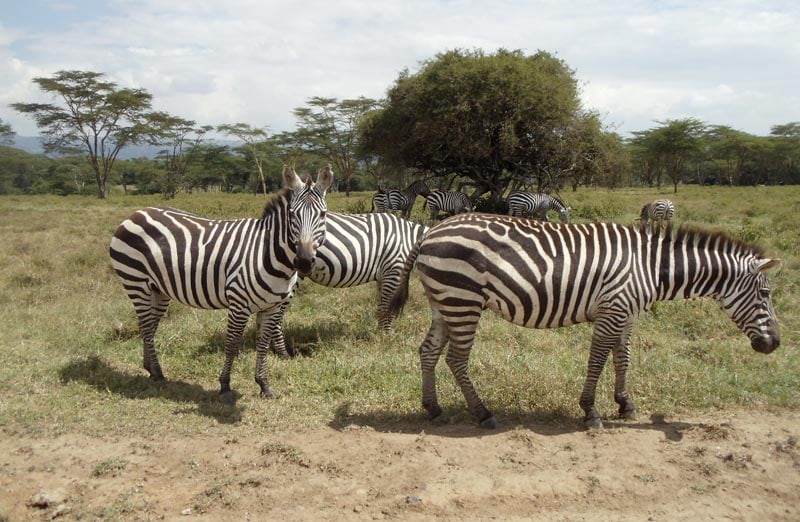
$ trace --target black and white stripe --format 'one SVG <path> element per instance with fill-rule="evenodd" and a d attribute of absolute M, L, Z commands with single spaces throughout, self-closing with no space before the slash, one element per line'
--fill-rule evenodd
<path fill-rule="evenodd" d="M 496 422 L 473 388 L 467 372 L 469 355 L 475 338 L 476 327 L 484 309 L 491 309 L 512 323 L 533 328 L 552 328 L 593 321 L 594 325 L 587 375 L 580 401 L 588 427 L 602 427 L 600 416 L 594 405 L 596 384 L 610 352 L 613 356 L 616 375 L 615 399 L 624 418 L 635 416 L 635 408 L 628 396 L 626 382 L 632 326 L 639 315 L 660 301 L 708 296 L 716 298 L 730 317 L 748 337 L 754 350 L 768 354 L 780 345 L 780 331 L 771 300 L 769 283 L 765 271 L 780 261 L 766 258 L 759 248 L 734 239 L 724 233 L 685 227 L 659 230 L 608 223 L 578 224 L 553 224 L 503 216 L 473 213 L 457 216 L 432 227 L 407 259 L 402 283 L 391 304 L 391 310 L 399 310 L 407 298 L 409 273 L 414 263 L 432 309 L 432 323 L 420 350 L 424 406 L 433 420 L 443 414 L 436 396 L 434 369 L 444 346 L 449 342 L 447 363 L 463 392 L 471 413 L 489 428 Z"/>
<path fill-rule="evenodd" d="M 466 194 L 456 191 L 451 191 L 433 190 L 425 198 L 425 204 L 430 210 L 430 220 L 437 220 L 440 212 L 444 212 L 450 215 L 474 211 L 474 207 L 470 199 Z"/>
<path fill-rule="evenodd" d="M 318 249 L 313 268 L 307 277 L 320 285 L 337 288 L 353 287 L 377 281 L 377 315 L 379 327 L 384 331 L 391 329 L 396 314 L 390 313 L 388 307 L 391 296 L 395 293 L 405 261 L 414 244 L 423 236 L 428 227 L 388 214 L 344 214 L 329 212 L 327 216 L 325 241 Z M 274 350 L 281 356 L 288 356 L 281 326 L 283 321 L 278 319 L 271 335 Z M 282 306 L 281 318 L 285 312 L 287 303 Z"/>
<path fill-rule="evenodd" d="M 226 361 L 219 377 L 222 402 L 233 403 L 234 399 L 230 387 L 230 373 L 233 361 L 242 343 L 242 333 L 250 315 L 257 312 L 266 313 L 265 330 L 258 336 L 256 376 L 263 397 L 274 396 L 266 377 L 264 361 L 270 338 L 264 333 L 277 318 L 283 303 L 289 299 L 297 279 L 297 272 L 310 273 L 317 249 L 324 242 L 326 215 L 325 193 L 334 179 L 330 166 L 319 170 L 316 184 L 304 183 L 291 167 L 283 167 L 284 187 L 266 206 L 261 219 L 213 220 L 171 208 L 147 208 L 135 212 L 118 227 L 111 240 L 110 253 L 112 264 L 135 308 L 143 341 L 144 366 L 155 381 L 164 379 L 154 344 L 154 335 L 171 299 L 190 306 L 206 309 L 228 309 L 228 326 L 225 344 Z"/>
<path fill-rule="evenodd" d="M 543 193 L 534 193 L 523 191 L 512 191 L 508 196 L 506 200 L 509 216 L 533 216 L 543 221 L 548 221 L 547 211 L 552 210 L 557 212 L 562 223 L 569 223 L 569 208 L 560 198 Z"/>
<path fill-rule="evenodd" d="M 665 222 L 670 223 L 674 217 L 675 207 L 673 202 L 668 199 L 659 199 L 643 206 L 640 215 L 640 220 L 642 225 L 654 224 L 659 225 Z"/>
<path fill-rule="evenodd" d="M 408 219 L 416 199 L 418 195 L 426 196 L 429 192 L 427 185 L 421 180 L 417 180 L 412 183 L 403 191 L 394 189 L 384 191 L 380 189 L 373 197 L 372 210 L 377 212 L 400 211 L 403 218 Z"/>

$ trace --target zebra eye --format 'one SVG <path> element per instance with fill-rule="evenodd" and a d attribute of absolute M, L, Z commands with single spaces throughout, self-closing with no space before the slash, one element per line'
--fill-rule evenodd
<path fill-rule="evenodd" d="M 763 288 L 759 289 L 759 296 L 764 299 L 766 299 L 770 297 L 770 290 L 767 288 Z"/>

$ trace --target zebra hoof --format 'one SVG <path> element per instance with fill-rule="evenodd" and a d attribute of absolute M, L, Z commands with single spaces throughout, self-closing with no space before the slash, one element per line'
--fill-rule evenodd
<path fill-rule="evenodd" d="M 603 423 L 599 417 L 589 418 L 584 420 L 584 424 L 589 431 L 603 430 Z"/>
<path fill-rule="evenodd" d="M 259 396 L 263 399 L 272 399 L 276 398 L 276 394 L 274 392 L 271 388 L 267 388 L 269 389 L 262 390 Z"/>
<path fill-rule="evenodd" d="M 220 393 L 220 399 L 222 403 L 228 406 L 232 406 L 235 405 L 235 399 L 232 391 L 228 391 Z"/>
<path fill-rule="evenodd" d="M 159 371 L 160 372 L 151 372 L 150 375 L 150 379 L 154 382 L 161 382 L 165 380 L 164 374 Z"/>
<path fill-rule="evenodd" d="M 495 429 L 499 426 L 494 415 L 492 415 L 488 417 L 487 418 L 480 421 L 480 425 L 482 428 L 489 429 Z"/>
<path fill-rule="evenodd" d="M 450 419 L 449 416 L 445 413 L 443 412 L 430 419 L 432 424 L 437 425 L 445 425 L 449 424 Z"/>
<path fill-rule="evenodd" d="M 630 410 L 622 411 L 621 411 L 619 416 L 623 419 L 630 420 L 634 420 L 638 417 L 637 413 L 635 409 Z"/>

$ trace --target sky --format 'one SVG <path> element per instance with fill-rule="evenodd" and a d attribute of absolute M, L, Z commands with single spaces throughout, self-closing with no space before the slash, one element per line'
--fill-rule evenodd
<path fill-rule="evenodd" d="M 657 126 L 659 121 L 691 117 L 758 135 L 768 135 L 774 125 L 800 120 L 800 3 L 796 0 L 671 1 L 457 0 L 327 0 L 279 1 L 271 0 L 0 0 L 0 118 L 22 137 L 39 134 L 32 119 L 8 107 L 15 102 L 53 102 L 31 80 L 65 70 L 87 70 L 103 73 L 120 87 L 142 88 L 153 95 L 153 108 L 204 125 L 244 122 L 272 133 L 294 130 L 297 122 L 291 111 L 314 97 L 383 99 L 402 71 L 418 72 L 421 63 L 445 51 L 458 48 L 492 53 L 502 47 L 531 55 L 542 49 L 556 56 L 574 70 L 584 108 L 597 110 L 607 128 L 623 135 Z"/>

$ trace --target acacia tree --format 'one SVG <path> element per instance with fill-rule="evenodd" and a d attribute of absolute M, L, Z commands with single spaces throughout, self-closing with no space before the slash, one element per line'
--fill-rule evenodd
<path fill-rule="evenodd" d="M 783 178 L 787 182 L 797 182 L 798 170 L 798 165 L 800 165 L 800 122 L 790 122 L 790 123 L 772 126 L 770 134 L 771 139 L 775 144 L 774 151 L 781 159 L 785 170 Z"/>
<path fill-rule="evenodd" d="M 558 139 L 558 129 L 567 128 L 580 106 L 574 73 L 564 62 L 543 51 L 528 57 L 521 52 L 501 49 L 489 56 L 481 51 L 450 50 L 423 64 L 417 74 L 402 72 L 387 94 L 386 102 L 363 128 L 364 148 L 379 154 L 387 163 L 446 178 L 456 175 L 468 180 L 475 188 L 473 200 L 488 192 L 493 204 L 497 204 L 506 188 L 512 181 L 538 175 L 548 168 L 553 141 Z"/>
<path fill-rule="evenodd" d="M 694 118 L 659 121 L 660 127 L 634 133 L 634 138 L 632 142 L 635 146 L 633 153 L 645 170 L 643 171 L 648 177 L 654 172 L 659 189 L 661 185 L 661 171 L 665 172 L 673 182 L 674 192 L 677 193 L 679 183 L 682 181 L 687 163 L 701 151 L 703 133 L 706 127 L 704 123 Z"/>
<path fill-rule="evenodd" d="M 257 169 L 262 192 L 266 196 L 268 192 L 267 184 L 264 172 L 264 161 L 267 156 L 274 154 L 275 148 L 273 144 L 267 141 L 267 127 L 260 128 L 244 123 L 238 123 L 234 124 L 225 124 L 217 126 L 217 131 L 222 132 L 230 136 L 234 136 L 243 142 L 243 149 L 252 160 Z"/>
<path fill-rule="evenodd" d="M 58 72 L 51 78 L 40 77 L 33 80 L 41 90 L 60 100 L 58 104 L 15 103 L 10 106 L 19 112 L 32 116 L 41 130 L 45 151 L 60 153 L 84 153 L 94 173 L 99 197 L 105 198 L 108 191 L 108 179 L 115 161 L 121 149 L 127 145 L 141 141 L 150 131 L 146 123 L 150 108 L 152 96 L 143 89 L 119 88 L 114 82 L 103 80 L 103 74 L 89 71 L 70 70 Z"/>
<path fill-rule="evenodd" d="M 195 121 L 181 118 L 162 112 L 149 114 L 148 123 L 151 128 L 149 141 L 154 144 L 166 146 L 159 154 L 164 163 L 164 170 L 165 174 L 161 182 L 162 193 L 165 199 L 173 199 L 180 190 L 192 188 L 187 185 L 186 172 L 195 155 L 194 150 L 202 141 L 205 134 L 214 128 L 210 126 L 203 126 L 197 127 Z"/>
<path fill-rule="evenodd" d="M 368 113 L 376 108 L 379 102 L 375 100 L 363 97 L 339 101 L 335 98 L 312 97 L 307 102 L 308 107 L 295 108 L 293 112 L 299 123 L 296 135 L 309 146 L 312 152 L 330 159 L 344 184 L 346 196 L 350 196 L 350 182 L 360 159 L 358 155 L 358 126 L 361 119 Z"/>
<path fill-rule="evenodd" d="M 11 144 L 16 133 L 13 130 L 10 124 L 5 123 L 1 118 L 0 121 L 0 145 L 7 145 Z"/>

